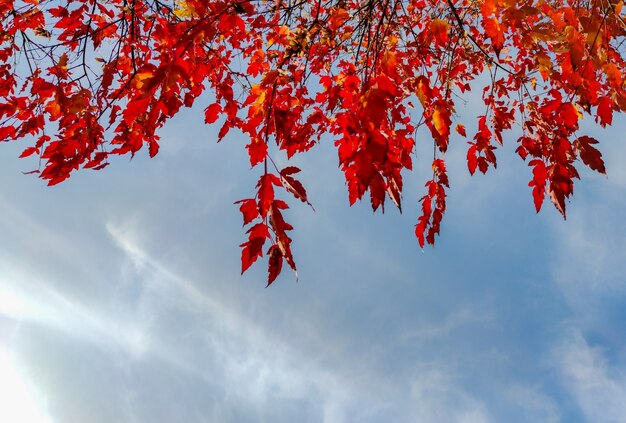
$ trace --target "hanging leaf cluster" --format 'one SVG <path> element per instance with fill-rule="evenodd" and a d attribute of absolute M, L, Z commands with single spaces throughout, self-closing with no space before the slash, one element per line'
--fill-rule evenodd
<path fill-rule="evenodd" d="M 612 124 L 614 113 L 626 111 L 624 46 L 626 26 L 622 0 L 186 0 L 0 0 L 0 141 L 27 139 L 30 144 L 21 155 L 39 157 L 38 175 L 52 185 L 60 183 L 80 168 L 103 169 L 112 155 L 133 155 L 145 147 L 151 157 L 159 152 L 158 130 L 183 107 L 192 107 L 204 92 L 205 123 L 218 126 L 218 141 L 233 130 L 233 138 L 244 138 L 251 166 L 260 175 L 252 196 L 238 202 L 247 232 L 241 258 L 243 272 L 264 255 L 268 262 L 268 285 L 274 281 L 285 264 L 296 272 L 289 233 L 294 228 L 285 220 L 289 198 L 310 204 L 297 167 L 279 168 L 271 158 L 282 151 L 288 158 L 304 153 L 320 142 L 334 142 L 351 204 L 366 197 L 374 210 L 383 209 L 388 201 L 402 209 L 403 177 L 412 167 L 417 142 L 432 144 L 432 178 L 426 182 L 415 230 L 419 245 L 433 244 L 440 231 L 449 185 L 444 154 L 452 142 L 466 147 L 468 172 L 486 172 L 497 165 L 497 151 L 507 130 L 515 129 L 518 155 L 528 163 L 531 193 L 538 212 L 546 196 L 565 217 L 567 199 L 572 196 L 579 162 L 602 174 L 606 170 L 595 139 L 580 132 L 580 123 L 586 115 L 603 127 Z M 484 106 L 478 114 L 475 134 L 457 122 L 456 107 L 471 96 L 481 97 Z"/>

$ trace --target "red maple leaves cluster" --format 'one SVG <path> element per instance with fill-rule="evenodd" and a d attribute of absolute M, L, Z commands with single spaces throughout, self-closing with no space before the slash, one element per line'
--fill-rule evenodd
<path fill-rule="evenodd" d="M 245 137 L 251 165 L 261 172 L 254 197 L 238 202 L 249 237 L 242 246 L 242 272 L 264 254 L 268 256 L 269 284 L 280 274 L 283 261 L 296 271 L 288 233 L 292 228 L 283 217 L 289 206 L 278 194 L 288 195 L 308 204 L 307 194 L 292 165 L 280 170 L 271 158 L 281 151 L 288 157 L 305 152 L 324 139 L 333 139 L 346 180 L 350 204 L 368 195 L 373 209 L 383 208 L 387 199 L 401 209 L 404 170 L 411 170 L 415 145 L 418 128 L 426 127 L 434 147 L 432 161 L 433 177 L 427 182 L 415 231 L 420 245 L 433 244 L 445 212 L 447 181 L 445 154 L 453 138 L 468 138 L 465 126 L 455 123 L 455 104 L 473 91 L 482 91 L 484 110 L 477 118 L 477 131 L 468 141 L 467 160 L 469 172 L 485 172 L 497 163 L 495 152 L 507 129 L 519 132 L 517 153 L 532 167 L 531 191 L 538 211 L 546 195 L 564 216 L 566 199 L 572 195 L 578 160 L 598 172 L 606 172 L 594 138 L 578 133 L 581 120 L 588 114 L 602 126 L 611 125 L 613 113 L 626 111 L 623 46 L 626 27 L 622 1 L 540 0 L 435 0 L 109 0 L 0 0 L 0 140 L 32 139 L 22 156 L 39 156 L 39 174 L 51 185 L 61 182 L 79 168 L 103 169 L 110 155 L 134 154 L 145 146 L 152 157 L 159 151 L 158 129 L 183 107 L 191 107 L 203 92 L 210 92 L 213 99 L 205 108 L 205 123 L 220 125 L 219 140 L 232 130 Z"/>

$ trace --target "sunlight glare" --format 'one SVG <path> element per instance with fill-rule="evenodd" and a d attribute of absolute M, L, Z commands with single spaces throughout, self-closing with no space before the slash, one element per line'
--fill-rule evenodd
<path fill-rule="evenodd" d="M 0 421 L 14 423 L 52 423 L 51 419 L 43 409 L 42 404 L 36 400 L 32 390 L 25 381 L 23 377 L 18 370 L 16 365 L 10 354 L 0 348 Z"/>

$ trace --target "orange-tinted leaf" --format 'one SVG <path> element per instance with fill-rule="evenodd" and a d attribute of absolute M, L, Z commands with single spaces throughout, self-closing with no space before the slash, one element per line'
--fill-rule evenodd
<path fill-rule="evenodd" d="M 491 40 L 493 48 L 497 55 L 498 55 L 504 44 L 504 35 L 501 26 L 496 18 L 491 17 L 487 18 L 483 21 L 483 26 L 486 34 Z"/>
<path fill-rule="evenodd" d="M 429 28 L 431 33 L 435 40 L 437 45 L 442 46 L 448 42 L 449 38 L 448 36 L 450 24 L 446 21 L 441 19 L 435 19 L 430 22 Z"/>

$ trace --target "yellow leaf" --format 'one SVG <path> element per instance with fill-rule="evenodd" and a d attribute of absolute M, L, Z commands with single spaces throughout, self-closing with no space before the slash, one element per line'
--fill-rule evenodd
<path fill-rule="evenodd" d="M 197 16 L 197 14 L 194 7 L 190 5 L 184 0 L 179 0 L 175 2 L 175 8 L 174 13 L 178 18 L 183 19 L 192 18 Z"/>
<path fill-rule="evenodd" d="M 151 71 L 144 71 L 136 73 L 134 78 L 133 81 L 135 88 L 140 89 L 145 85 L 145 81 L 153 76 L 153 72 Z"/>
<path fill-rule="evenodd" d="M 425 107 L 427 102 L 427 85 L 424 81 L 420 79 L 418 83 L 417 90 L 416 94 L 422 105 L 423 106 Z"/>
<path fill-rule="evenodd" d="M 397 62 L 395 54 L 391 51 L 386 51 L 383 56 L 382 61 L 383 68 L 384 68 L 387 74 L 394 74 L 396 70 Z"/>
<path fill-rule="evenodd" d="M 447 127 L 446 127 L 442 113 L 437 108 L 433 113 L 432 118 L 433 124 L 435 128 L 440 135 L 444 135 L 447 131 L 446 132 Z"/>

